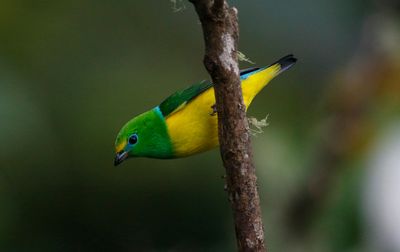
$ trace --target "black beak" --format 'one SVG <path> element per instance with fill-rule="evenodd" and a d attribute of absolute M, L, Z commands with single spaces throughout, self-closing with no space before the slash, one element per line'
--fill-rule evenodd
<path fill-rule="evenodd" d="M 115 157 L 114 164 L 114 166 L 116 166 L 123 162 L 126 158 L 127 160 L 128 154 L 128 153 L 124 151 L 121 151 L 117 153 Z"/>

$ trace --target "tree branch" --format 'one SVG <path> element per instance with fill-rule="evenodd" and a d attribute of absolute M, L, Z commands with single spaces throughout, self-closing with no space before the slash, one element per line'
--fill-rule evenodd
<path fill-rule="evenodd" d="M 229 7 L 225 0 L 191 0 L 201 21 L 205 43 L 205 49 L 204 64 L 211 77 L 214 84 L 216 107 L 218 114 L 218 126 L 221 157 L 227 174 L 226 178 L 228 195 L 233 211 L 238 251 L 265 251 L 264 238 L 259 196 L 257 190 L 255 168 L 253 164 L 249 128 L 246 116 L 246 109 L 243 101 L 237 56 L 237 48 L 239 33 L 237 14 L 236 8 Z"/>

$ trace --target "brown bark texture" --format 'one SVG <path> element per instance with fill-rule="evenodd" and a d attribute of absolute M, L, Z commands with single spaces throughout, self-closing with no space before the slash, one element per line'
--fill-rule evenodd
<path fill-rule="evenodd" d="M 248 121 L 246 117 L 246 109 L 243 101 L 237 56 L 237 48 L 239 33 L 237 11 L 234 7 L 229 7 L 225 0 L 191 0 L 201 21 L 205 43 L 205 51 L 204 64 L 211 77 L 214 84 L 218 122 L 220 149 L 221 155 L 226 172 L 227 192 L 233 211 L 238 251 L 266 251 L 264 243 L 264 235 L 259 198 L 257 187 L 255 169 L 252 159 L 252 153 Z"/>

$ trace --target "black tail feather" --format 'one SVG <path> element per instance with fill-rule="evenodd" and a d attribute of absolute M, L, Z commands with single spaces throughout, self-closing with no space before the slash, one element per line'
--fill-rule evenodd
<path fill-rule="evenodd" d="M 283 57 L 277 61 L 270 65 L 272 65 L 279 64 L 281 69 L 280 69 L 279 73 L 285 71 L 291 67 L 297 62 L 297 58 L 294 57 L 293 54 L 286 55 L 288 56 Z"/>
<path fill-rule="evenodd" d="M 243 79 L 247 78 L 246 75 L 251 75 L 251 74 L 260 70 L 266 69 L 271 66 L 278 64 L 280 66 L 280 70 L 275 74 L 278 75 L 285 71 L 295 64 L 297 61 L 297 59 L 292 55 L 294 54 L 290 54 L 285 56 L 273 63 L 266 67 L 261 67 L 263 68 L 257 67 L 255 67 L 244 69 L 240 71 L 240 75 Z"/>

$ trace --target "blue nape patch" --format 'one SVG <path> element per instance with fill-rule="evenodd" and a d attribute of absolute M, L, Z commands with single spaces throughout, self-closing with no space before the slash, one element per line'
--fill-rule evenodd
<path fill-rule="evenodd" d="M 156 107 L 152 110 L 155 111 L 155 112 L 160 118 L 164 120 L 165 119 L 159 107 L 159 106 Z"/>
<path fill-rule="evenodd" d="M 241 74 L 240 79 L 243 80 L 247 79 L 248 77 L 265 69 L 265 67 L 263 68 L 253 68 L 242 70 L 240 74 Z"/>

